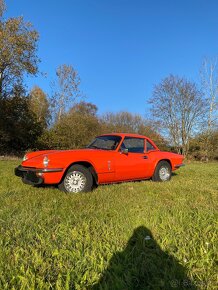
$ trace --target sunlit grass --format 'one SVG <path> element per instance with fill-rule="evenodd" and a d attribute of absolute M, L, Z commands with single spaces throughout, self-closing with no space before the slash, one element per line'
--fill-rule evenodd
<path fill-rule="evenodd" d="M 217 237 L 216 233 L 218 180 L 218 163 L 211 163 L 207 164 L 199 163 L 191 164 L 177 171 L 169 183 L 156 183 L 149 181 L 102 186 L 90 193 L 78 194 L 66 194 L 54 188 L 35 188 L 22 184 L 21 180 L 13 175 L 13 170 L 18 161 L 0 161 L 0 289 L 124 289 L 187 289 L 186 283 L 177 277 L 190 282 L 194 289 L 217 289 L 217 282 L 216 269 Z M 134 241 L 142 239 L 143 243 L 137 242 L 131 243 L 133 233 L 140 227 L 140 233 L 134 237 Z M 148 245 L 144 235 L 148 232 L 153 243 Z M 167 268 L 160 271 L 155 268 L 155 263 L 160 264 L 160 268 Z"/>

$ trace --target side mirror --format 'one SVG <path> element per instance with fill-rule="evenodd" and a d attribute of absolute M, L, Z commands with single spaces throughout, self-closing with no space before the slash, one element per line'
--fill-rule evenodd
<path fill-rule="evenodd" d="M 125 149 L 121 149 L 121 154 L 129 155 L 128 154 L 128 149 L 126 147 Z"/>

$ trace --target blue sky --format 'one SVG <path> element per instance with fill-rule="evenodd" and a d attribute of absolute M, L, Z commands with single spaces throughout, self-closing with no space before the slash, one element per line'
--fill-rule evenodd
<path fill-rule="evenodd" d="M 38 85 L 49 94 L 50 90 L 50 82 L 54 77 L 56 67 L 64 63 L 73 65 L 78 71 L 82 80 L 81 88 L 86 96 L 86 101 L 95 103 L 99 109 L 99 113 L 110 111 L 115 112 L 126 110 L 146 116 L 148 112 L 147 100 L 151 97 L 153 86 L 158 83 L 165 77 L 171 73 L 186 77 L 193 80 L 197 80 L 200 66 L 204 57 L 213 57 L 218 55 L 218 1 L 214 0 L 149 0 L 64 0 L 60 1 L 44 0 L 31 1 L 27 0 L 6 0 L 7 8 L 7 16 L 16 16 L 23 15 L 26 21 L 31 21 L 40 34 L 39 48 L 38 53 L 41 60 L 40 71 L 47 73 L 47 78 L 41 75 L 26 80 L 28 86 Z"/>

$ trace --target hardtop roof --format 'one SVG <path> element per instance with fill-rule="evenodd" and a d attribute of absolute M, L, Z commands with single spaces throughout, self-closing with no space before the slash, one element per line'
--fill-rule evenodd
<path fill-rule="evenodd" d="M 138 134 L 134 133 L 115 133 L 111 132 L 113 133 L 102 134 L 98 136 L 107 136 L 111 135 L 125 137 L 125 136 L 130 137 L 146 138 L 150 139 L 149 138 L 143 135 Z"/>

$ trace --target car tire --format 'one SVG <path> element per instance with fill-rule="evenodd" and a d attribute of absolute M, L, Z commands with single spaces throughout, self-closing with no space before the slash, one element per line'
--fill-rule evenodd
<path fill-rule="evenodd" d="M 155 169 L 155 171 L 152 177 L 153 182 L 154 181 L 161 182 L 169 181 L 171 179 L 172 173 L 172 169 L 170 163 L 166 161 L 160 161 L 157 165 Z"/>
<path fill-rule="evenodd" d="M 78 164 L 79 165 L 74 165 L 69 168 L 61 183 L 57 186 L 60 190 L 68 193 L 72 193 L 87 192 L 91 191 L 93 186 L 93 178 L 91 173 L 88 168 Z"/>

